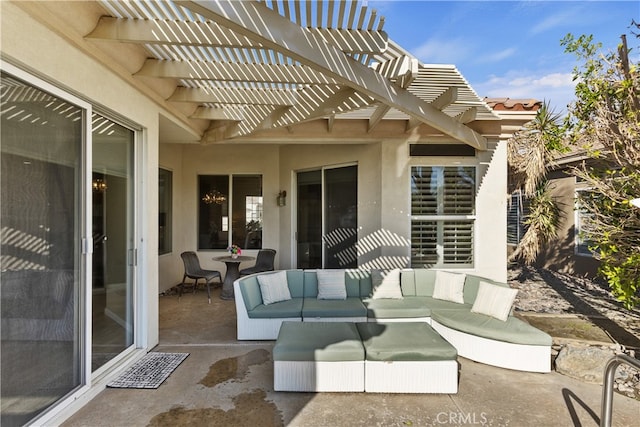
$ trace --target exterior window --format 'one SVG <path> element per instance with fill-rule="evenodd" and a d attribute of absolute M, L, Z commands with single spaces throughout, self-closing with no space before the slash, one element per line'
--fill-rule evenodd
<path fill-rule="evenodd" d="M 262 241 L 263 207 L 262 186 L 262 175 L 200 175 L 198 179 L 199 212 L 198 227 L 198 249 L 226 249 L 229 245 L 234 244 L 244 249 L 262 249 Z"/>
<path fill-rule="evenodd" d="M 158 250 L 160 255 L 172 252 L 172 172 L 168 170 L 160 168 L 159 171 L 159 233 L 158 238 L 159 246 Z"/>
<path fill-rule="evenodd" d="M 515 191 L 511 196 L 507 214 L 507 244 L 512 245 L 516 245 L 520 242 L 528 227 L 523 222 L 528 211 L 528 203 L 520 191 Z"/>
<path fill-rule="evenodd" d="M 446 167 L 441 166 L 431 167 L 416 166 L 411 169 L 411 266 L 415 268 L 426 267 L 441 267 L 468 268 L 473 266 L 473 239 L 475 216 L 475 167 L 464 167 L 460 166 Z"/>
<path fill-rule="evenodd" d="M 595 254 L 588 248 L 593 245 L 593 241 L 587 238 L 584 231 L 590 219 L 591 214 L 582 209 L 579 202 L 579 197 L 576 197 L 576 203 L 574 224 L 575 242 L 575 253 L 579 255 L 592 256 Z M 576 195 L 581 191 L 587 191 L 585 190 L 578 190 Z"/>

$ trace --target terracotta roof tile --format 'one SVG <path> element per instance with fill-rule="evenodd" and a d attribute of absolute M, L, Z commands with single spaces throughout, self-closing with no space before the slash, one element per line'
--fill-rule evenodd
<path fill-rule="evenodd" d="M 522 99 L 500 98 L 493 98 L 485 97 L 484 102 L 488 104 L 492 109 L 497 110 L 524 111 L 535 111 L 539 109 L 543 102 L 535 99 Z"/>

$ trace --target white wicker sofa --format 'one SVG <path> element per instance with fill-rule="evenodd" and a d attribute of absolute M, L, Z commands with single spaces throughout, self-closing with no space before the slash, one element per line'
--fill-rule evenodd
<path fill-rule="evenodd" d="M 460 279 L 465 283 L 455 302 L 442 298 L 442 284 L 436 285 L 443 273 L 428 269 L 403 269 L 399 278 L 401 295 L 387 298 L 375 298 L 377 272 L 361 270 L 342 270 L 346 295 L 345 299 L 319 299 L 318 273 L 328 270 L 289 270 L 277 272 L 260 273 L 240 278 L 234 284 L 237 318 L 237 340 L 276 340 L 283 321 L 296 321 L 411 322 L 422 321 L 427 323 L 457 349 L 459 355 L 472 360 L 491 365 L 516 370 L 535 372 L 550 372 L 552 337 L 507 313 L 505 321 L 492 316 L 472 311 L 481 286 L 488 289 L 496 286 L 509 288 L 506 284 L 468 274 Z M 278 274 L 279 281 L 286 279 L 290 299 L 264 305 L 258 276 L 266 274 Z"/>

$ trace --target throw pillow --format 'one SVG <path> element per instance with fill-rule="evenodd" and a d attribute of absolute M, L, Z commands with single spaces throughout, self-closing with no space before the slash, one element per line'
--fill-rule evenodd
<path fill-rule="evenodd" d="M 379 270 L 372 270 L 371 273 L 373 289 L 372 299 L 403 299 L 400 283 L 400 269 L 394 269 L 386 272 Z"/>
<path fill-rule="evenodd" d="M 318 290 L 317 299 L 340 300 L 345 300 L 347 296 L 346 291 L 345 274 L 344 270 L 317 270 Z"/>
<path fill-rule="evenodd" d="M 464 304 L 463 291 L 466 275 L 464 274 L 454 273 L 438 270 L 436 274 L 433 298 L 449 301 L 461 304 Z"/>
<path fill-rule="evenodd" d="M 496 318 L 503 321 L 507 320 L 509 314 L 517 293 L 517 289 L 513 289 L 487 283 L 488 282 L 480 281 L 477 295 L 474 303 L 470 311 L 472 312 L 483 314 Z"/>
<path fill-rule="evenodd" d="M 266 305 L 282 301 L 291 300 L 291 295 L 288 286 L 286 271 L 281 271 L 276 273 L 258 275 L 257 278 L 262 296 L 263 302 Z"/>

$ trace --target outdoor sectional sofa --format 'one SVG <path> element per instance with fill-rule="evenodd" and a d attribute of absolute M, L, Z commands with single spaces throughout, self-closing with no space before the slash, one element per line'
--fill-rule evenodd
<path fill-rule="evenodd" d="M 240 278 L 234 282 L 237 317 L 237 340 L 277 340 L 282 322 L 426 322 L 457 350 L 458 355 L 479 362 L 509 369 L 533 372 L 550 372 L 552 339 L 549 335 L 513 316 L 510 302 L 505 313 L 498 314 L 503 320 L 477 311 L 474 305 L 481 289 L 477 307 L 490 305 L 501 299 L 490 291 L 505 289 L 514 293 L 506 284 L 469 274 L 461 275 L 429 269 L 404 269 L 398 272 L 398 290 L 388 287 L 388 277 L 380 279 L 381 272 L 360 270 L 283 270 L 276 272 L 260 273 Z M 344 275 L 345 295 L 324 295 L 318 284 L 318 275 L 326 282 L 326 275 Z M 273 295 L 269 295 L 264 283 L 287 283 L 288 293 L 284 300 L 273 302 Z M 453 278 L 464 285 L 445 286 Z"/>

